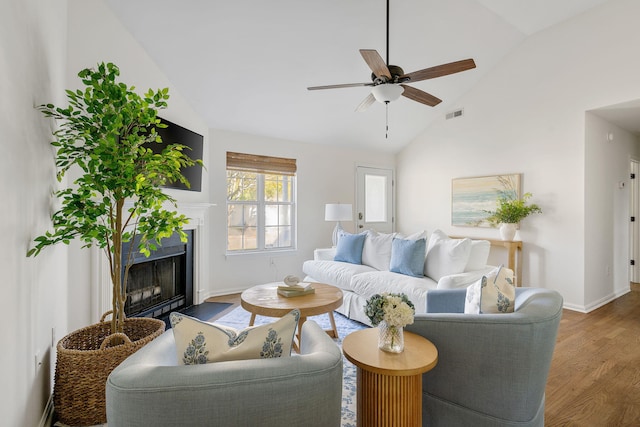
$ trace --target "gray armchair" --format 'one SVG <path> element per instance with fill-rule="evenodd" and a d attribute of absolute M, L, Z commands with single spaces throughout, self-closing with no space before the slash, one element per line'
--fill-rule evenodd
<path fill-rule="evenodd" d="M 466 289 L 430 290 L 427 296 L 427 314 L 416 315 L 414 323 L 405 329 L 423 336 L 432 341 L 438 350 L 439 358 L 437 366 L 423 376 L 423 425 L 434 427 L 451 427 L 462 426 L 487 427 L 510 426 L 527 427 L 544 425 L 545 388 L 556 340 L 563 302 L 561 295 L 554 291 L 538 288 L 516 288 L 515 313 L 503 314 L 463 314 Z"/>
<path fill-rule="evenodd" d="M 340 349 L 314 321 L 306 321 L 302 327 L 301 354 L 282 358 L 222 362 L 191 366 L 177 365 L 173 332 L 169 330 L 128 358 L 112 372 L 107 381 L 106 390 L 107 419 L 109 427 L 180 427 L 227 426 L 299 426 L 312 427 L 339 426 L 341 421 L 342 375 L 342 355 Z"/>

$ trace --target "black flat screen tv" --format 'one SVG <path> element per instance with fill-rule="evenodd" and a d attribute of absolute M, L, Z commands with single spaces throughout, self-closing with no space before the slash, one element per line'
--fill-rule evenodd
<path fill-rule="evenodd" d="M 202 159 L 203 153 L 203 136 L 197 133 L 164 119 L 160 118 L 160 122 L 168 126 L 165 128 L 156 127 L 156 131 L 162 139 L 162 143 L 158 143 L 152 142 L 145 145 L 155 153 L 160 153 L 167 145 L 177 143 L 190 148 L 183 151 L 187 156 L 194 160 Z M 192 166 L 184 168 L 181 173 L 186 177 L 190 184 L 189 188 L 181 182 L 171 182 L 164 185 L 164 187 L 184 190 L 197 191 L 201 191 L 202 177 L 202 166 L 196 164 Z"/>

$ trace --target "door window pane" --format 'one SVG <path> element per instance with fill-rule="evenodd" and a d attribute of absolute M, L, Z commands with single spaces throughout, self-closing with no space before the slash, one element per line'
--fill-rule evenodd
<path fill-rule="evenodd" d="M 386 198 L 387 190 L 387 179 L 385 176 L 365 174 L 365 211 L 364 213 L 366 222 L 387 222 L 387 202 Z"/>

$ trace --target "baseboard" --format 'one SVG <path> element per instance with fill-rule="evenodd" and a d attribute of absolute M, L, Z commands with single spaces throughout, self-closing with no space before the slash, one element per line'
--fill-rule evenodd
<path fill-rule="evenodd" d="M 597 309 L 626 294 L 630 292 L 630 288 L 618 290 L 611 294 L 605 297 L 590 304 L 586 306 L 587 313 Z"/>
<path fill-rule="evenodd" d="M 242 293 L 243 291 L 247 289 L 248 288 L 240 288 L 242 289 L 234 288 L 226 288 L 224 289 L 217 289 L 213 292 L 209 292 L 204 295 L 206 295 L 202 300 L 203 302 L 212 297 L 216 297 Z"/>
<path fill-rule="evenodd" d="M 572 304 L 564 304 L 563 308 L 574 311 L 580 312 L 585 314 L 595 310 L 630 292 L 630 288 L 619 290 L 600 299 L 592 303 L 585 306 L 580 306 Z"/>
<path fill-rule="evenodd" d="M 53 396 L 54 395 L 50 394 L 48 401 L 43 414 L 37 427 L 51 427 L 53 422 L 54 409 L 53 402 Z"/>

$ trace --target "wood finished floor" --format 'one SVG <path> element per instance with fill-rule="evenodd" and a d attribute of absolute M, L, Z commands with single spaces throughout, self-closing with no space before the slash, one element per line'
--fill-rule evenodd
<path fill-rule="evenodd" d="M 631 292 L 588 314 L 564 310 L 546 390 L 545 427 L 605 427 L 640 426 L 640 284 L 632 284 Z M 235 304 L 217 317 L 222 316 L 240 305 L 240 294 L 209 298 L 208 301 L 229 302 Z"/>

